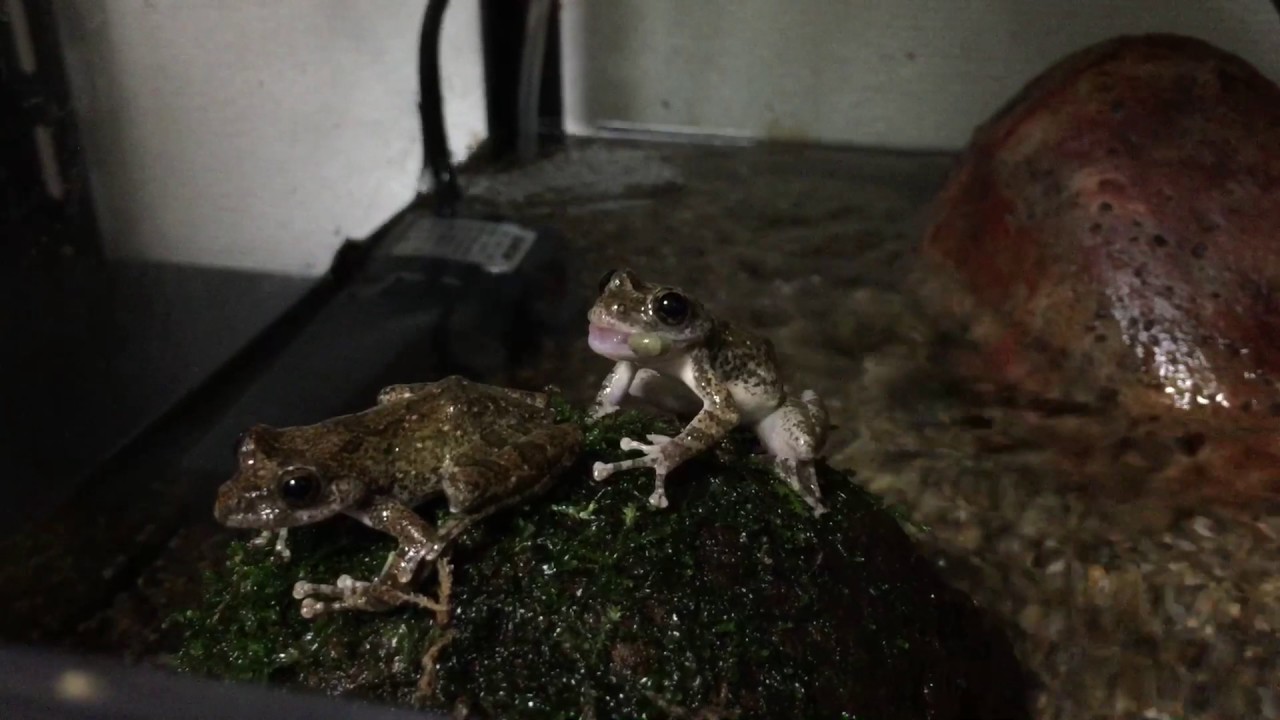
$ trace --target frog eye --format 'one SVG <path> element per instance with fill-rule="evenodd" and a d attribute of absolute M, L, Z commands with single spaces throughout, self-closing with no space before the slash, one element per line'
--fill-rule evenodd
<path fill-rule="evenodd" d="M 295 508 L 305 507 L 314 503 L 319 496 L 321 487 L 321 481 L 314 471 L 307 469 L 295 469 L 284 476 L 280 483 L 279 488 L 280 495 L 286 505 Z"/>
<path fill-rule="evenodd" d="M 609 269 L 600 279 L 598 285 L 598 291 L 602 294 L 618 271 L 615 269 Z"/>
<path fill-rule="evenodd" d="M 653 299 L 652 310 L 659 320 L 668 325 L 678 325 L 686 321 L 689 317 L 691 308 L 688 299 L 683 295 L 674 291 L 668 291 L 660 294 Z"/>

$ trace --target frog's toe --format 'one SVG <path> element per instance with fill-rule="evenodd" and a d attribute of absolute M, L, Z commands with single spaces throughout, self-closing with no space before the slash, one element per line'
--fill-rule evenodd
<path fill-rule="evenodd" d="M 659 488 L 654 491 L 649 498 L 650 505 L 660 509 L 665 509 L 670 504 L 663 489 Z"/>
<path fill-rule="evenodd" d="M 624 451 L 641 451 L 649 455 L 657 454 L 661 448 L 672 440 L 669 436 L 654 434 L 648 434 L 646 437 L 648 444 L 637 441 L 630 438 L 623 438 L 620 442 L 620 448 Z"/>
<path fill-rule="evenodd" d="M 307 619 L 311 619 L 324 612 L 324 603 L 311 597 L 307 597 L 302 600 L 300 608 L 300 614 Z"/>
<path fill-rule="evenodd" d="M 613 470 L 612 466 L 609 464 L 601 462 L 593 463 L 592 472 L 593 479 L 597 481 L 602 481 L 606 479 L 612 474 Z"/>
<path fill-rule="evenodd" d="M 356 589 L 357 582 L 348 575 L 341 575 L 334 584 L 327 584 L 313 583 L 303 580 L 296 582 L 292 590 L 293 598 L 301 600 L 315 595 L 333 597 L 341 597 L 348 595 Z"/>

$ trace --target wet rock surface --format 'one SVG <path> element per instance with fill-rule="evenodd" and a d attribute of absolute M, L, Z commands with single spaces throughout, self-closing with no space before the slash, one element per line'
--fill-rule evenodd
<path fill-rule="evenodd" d="M 206 581 L 203 599 L 176 619 L 182 631 L 176 664 L 183 669 L 225 677 L 273 682 L 492 717 L 872 717 L 949 719 L 1029 717 L 1026 678 L 1005 638 L 968 599 L 945 584 L 887 510 L 843 474 L 822 466 L 820 476 L 832 511 L 818 520 L 752 453 L 754 443 L 746 432 L 671 475 L 671 508 L 657 512 L 646 504 L 652 480 L 644 473 L 629 473 L 602 484 L 589 479 L 592 461 L 617 458 L 620 437 L 678 430 L 671 423 L 622 412 L 589 429 L 588 452 L 552 494 L 465 536 L 454 556 L 444 595 L 452 611 L 402 610 L 384 614 L 346 613 L 310 621 L 300 618 L 289 588 L 298 578 L 327 581 L 339 573 L 370 576 L 395 544 L 349 522 L 296 530 L 289 564 L 274 563 L 268 551 L 236 543 Z"/>
<path fill-rule="evenodd" d="M 1142 423 L 1109 441 L 1114 460 L 1133 452 L 1162 473 L 1163 491 L 1242 502 L 1280 498 L 1280 238 L 1274 229 L 1280 217 L 1280 88 L 1242 60 L 1197 40 L 1173 36 L 1120 38 L 1079 52 L 1047 71 L 977 133 L 944 190 L 923 247 L 927 256 L 958 275 L 962 290 L 938 293 L 938 307 L 959 310 L 983 354 L 973 372 L 986 380 L 1042 396 L 1095 403 L 1117 403 Z M 1165 457 L 1141 450 L 1144 435 L 1165 442 Z"/>

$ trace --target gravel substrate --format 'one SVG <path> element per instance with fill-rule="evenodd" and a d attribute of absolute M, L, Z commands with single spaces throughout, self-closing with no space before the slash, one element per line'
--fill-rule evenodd
<path fill-rule="evenodd" d="M 586 293 L 603 270 L 627 265 L 646 277 L 684 286 L 722 314 L 773 337 L 791 382 L 823 393 L 837 427 L 827 450 L 834 465 L 855 469 L 869 488 L 905 507 L 919 540 L 956 584 L 1005 620 L 1021 656 L 1043 685 L 1034 699 L 1037 717 L 1047 720 L 1125 717 L 1178 718 L 1278 718 L 1280 710 L 1280 510 L 1261 508 L 1239 511 L 1175 508 L 1153 494 L 1129 491 L 1124 500 L 1081 484 L 1072 467 L 1049 459 L 1057 432 L 1117 433 L 1125 418 L 1106 416 L 1057 420 L 976 401 L 944 384 L 947 368 L 931 351 L 937 335 L 901 289 L 929 200 L 941 183 L 951 158 L 792 147 L 718 148 L 587 143 L 575 148 L 585 170 L 571 183 L 574 155 L 554 161 L 554 192 L 539 195 L 537 177 L 524 177 L 524 195 L 495 198 L 494 205 L 520 219 L 551 224 L 568 235 L 584 271 Z M 590 397 L 609 366 L 583 345 L 553 348 L 520 379 L 531 387 L 553 382 L 582 401 Z M 592 186 L 592 178 L 613 166 L 651 184 L 624 190 L 616 177 Z M 1115 468 L 1127 487 L 1135 487 L 1132 468 Z M 611 195 L 592 194 L 591 187 L 609 187 Z"/>

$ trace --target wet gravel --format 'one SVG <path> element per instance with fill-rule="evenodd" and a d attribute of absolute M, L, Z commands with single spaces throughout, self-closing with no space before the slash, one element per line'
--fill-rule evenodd
<path fill-rule="evenodd" d="M 588 294 L 604 269 L 623 266 L 693 291 L 714 309 L 775 339 L 786 374 L 796 388 L 813 388 L 826 397 L 836 427 L 826 451 L 834 465 L 854 469 L 867 487 L 903 507 L 918 540 L 956 584 L 1004 620 L 1021 657 L 1042 683 L 1034 699 L 1037 718 L 1280 718 L 1280 509 L 1256 507 L 1239 510 L 1174 506 L 1158 493 L 1142 493 L 1141 467 L 1109 467 L 1106 460 L 1087 457 L 1088 439 L 1121 433 L 1126 419 L 1108 415 L 1056 418 L 991 402 L 951 381 L 948 363 L 938 358 L 938 330 L 915 307 L 905 283 L 930 198 L 941 185 L 951 158 L 804 147 L 715 147 L 578 143 L 571 154 L 525 173 L 518 184 L 480 181 L 474 189 L 508 187 L 491 205 L 517 219 L 554 225 L 570 239 Z M 583 402 L 590 397 L 609 365 L 581 346 L 548 347 L 517 382 L 535 387 L 552 382 Z M 1053 450 L 1067 433 L 1086 445 L 1078 469 L 1055 458 Z M 1131 490 L 1122 497 L 1079 481 L 1085 466 L 1105 485 L 1109 473 Z"/>

